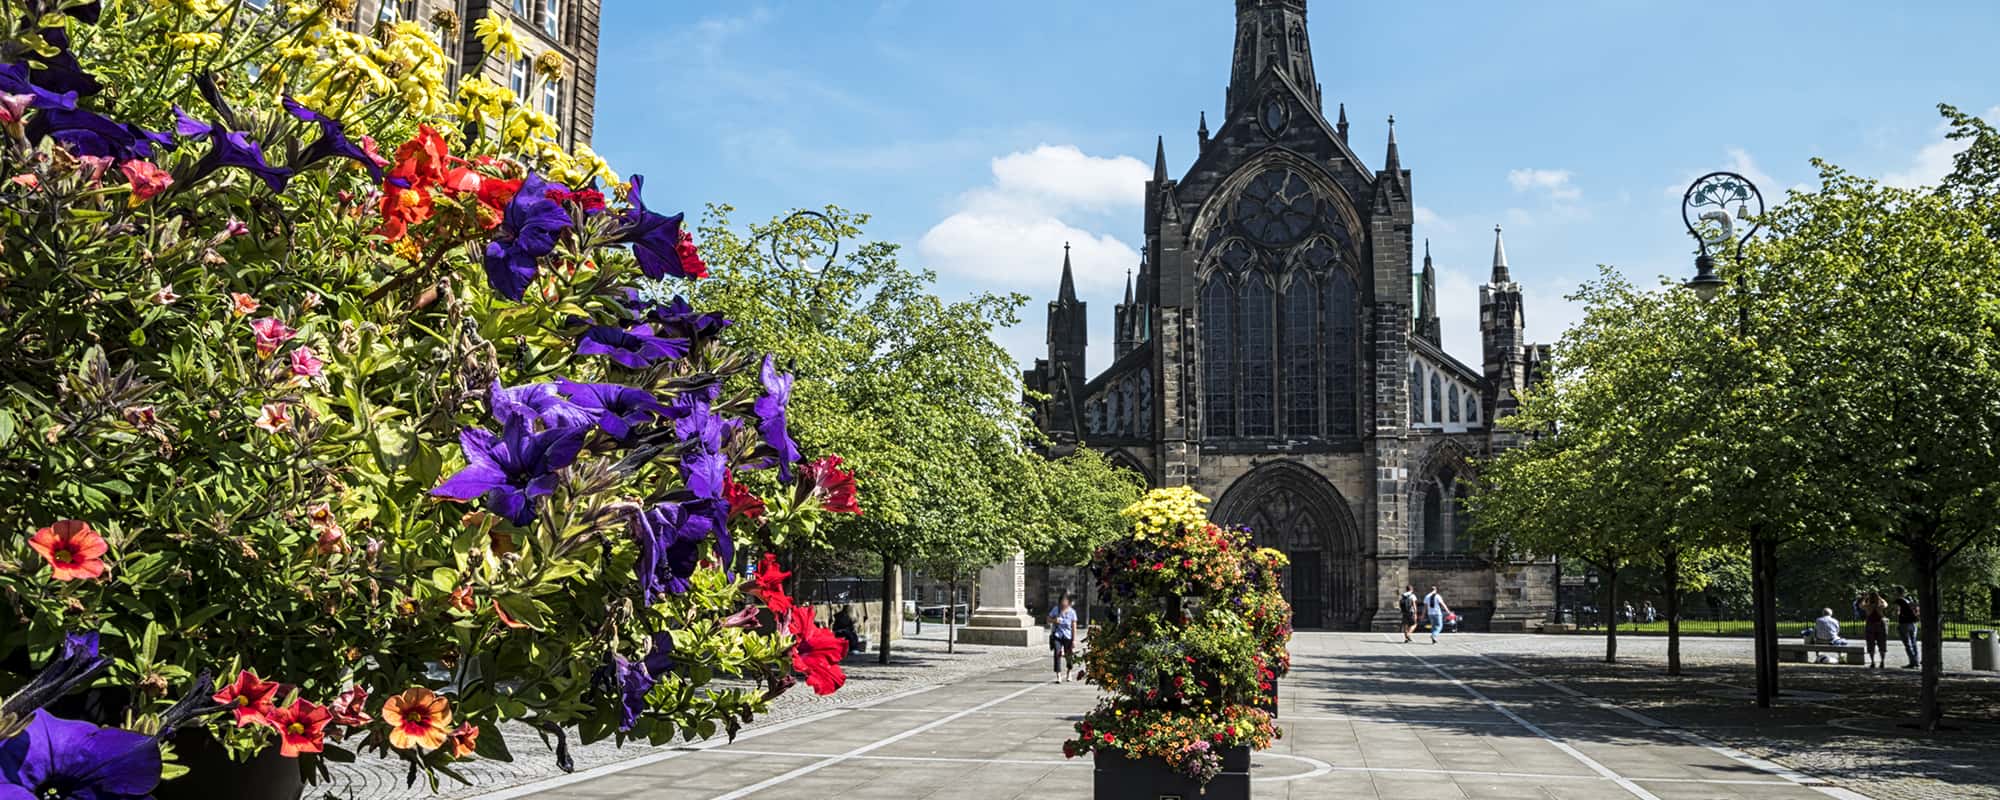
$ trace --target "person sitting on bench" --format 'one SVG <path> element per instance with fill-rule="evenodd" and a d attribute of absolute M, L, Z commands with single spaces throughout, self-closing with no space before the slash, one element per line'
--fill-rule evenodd
<path fill-rule="evenodd" d="M 1840 622 L 1835 618 L 1831 609 L 1822 609 L 1822 615 L 1814 621 L 1810 644 L 1844 646 L 1848 643 L 1840 637 Z"/>

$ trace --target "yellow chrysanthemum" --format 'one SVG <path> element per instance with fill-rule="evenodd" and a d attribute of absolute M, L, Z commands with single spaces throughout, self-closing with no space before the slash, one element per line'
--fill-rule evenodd
<path fill-rule="evenodd" d="M 221 34 L 214 32 L 181 32 L 168 35 L 168 43 L 177 49 L 189 51 L 220 48 L 222 41 Z"/>
<path fill-rule="evenodd" d="M 501 55 L 510 63 L 522 57 L 522 45 L 510 22 L 495 10 L 484 18 L 474 23 L 474 33 L 487 53 Z"/>

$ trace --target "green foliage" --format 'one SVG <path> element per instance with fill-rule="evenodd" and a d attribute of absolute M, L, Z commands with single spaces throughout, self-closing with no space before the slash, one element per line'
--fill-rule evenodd
<path fill-rule="evenodd" d="M 1015 508 L 1026 527 L 1027 553 L 1030 559 L 1043 564 L 1083 565 L 1098 547 L 1129 531 L 1129 524 L 1118 512 L 1138 500 L 1145 488 L 1142 476 L 1114 465 L 1094 450 L 1080 449 L 1070 455 L 1052 459 L 1029 459 L 1021 494 L 1028 501 Z"/>

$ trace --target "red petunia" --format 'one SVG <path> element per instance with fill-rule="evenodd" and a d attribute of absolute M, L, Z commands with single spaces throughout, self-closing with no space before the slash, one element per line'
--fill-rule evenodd
<path fill-rule="evenodd" d="M 850 513 L 859 515 L 862 511 L 858 505 L 856 483 L 852 473 L 841 468 L 842 460 L 839 456 L 827 455 L 808 464 L 801 471 L 801 485 L 808 488 L 823 510 L 834 513 Z"/>
<path fill-rule="evenodd" d="M 268 715 L 269 721 L 279 732 L 281 743 L 280 752 L 282 756 L 296 758 L 301 752 L 318 753 L 323 751 L 326 725 L 332 720 L 328 709 L 300 698 L 287 706 L 273 709 Z"/>
<path fill-rule="evenodd" d="M 62 581 L 101 577 L 106 568 L 102 558 L 109 550 L 106 541 L 85 522 L 80 520 L 63 520 L 40 529 L 29 539 L 29 546 L 50 565 L 55 579 Z"/>
<path fill-rule="evenodd" d="M 689 279 L 696 279 L 706 277 L 708 272 L 705 262 L 701 258 L 697 247 L 693 241 L 692 235 L 686 228 L 682 228 L 676 250 L 681 269 Z"/>
<path fill-rule="evenodd" d="M 366 688 L 359 685 L 353 685 L 341 693 L 331 705 L 328 710 L 333 722 L 350 727 L 366 726 L 373 719 L 366 711 L 368 696 Z"/>
<path fill-rule="evenodd" d="M 794 638 L 791 656 L 794 669 L 806 676 L 806 682 L 820 695 L 832 694 L 845 683 L 845 675 L 838 663 L 848 654 L 848 642 L 816 624 L 811 607 L 800 605 L 791 612 L 788 627 Z"/>
<path fill-rule="evenodd" d="M 790 577 L 792 573 L 781 569 L 776 556 L 770 553 L 765 553 L 755 570 L 755 585 L 752 590 L 774 614 L 784 614 L 794 609 L 794 603 L 784 590 L 784 581 Z"/>
<path fill-rule="evenodd" d="M 275 725 L 271 716 L 275 710 L 274 700 L 282 685 L 276 682 L 263 681 L 250 671 L 242 670 L 235 681 L 211 697 L 215 702 L 232 709 L 238 727 L 260 724 Z"/>
<path fill-rule="evenodd" d="M 390 173 L 390 177 L 403 179 L 412 187 L 422 187 L 442 182 L 448 170 L 450 159 L 448 147 L 441 134 L 426 123 L 420 126 L 418 134 L 409 141 L 400 146 L 396 154 L 397 164 Z"/>
<path fill-rule="evenodd" d="M 724 498 L 728 504 L 731 518 L 759 519 L 768 511 L 765 502 L 746 487 L 735 479 L 733 472 L 724 472 Z"/>

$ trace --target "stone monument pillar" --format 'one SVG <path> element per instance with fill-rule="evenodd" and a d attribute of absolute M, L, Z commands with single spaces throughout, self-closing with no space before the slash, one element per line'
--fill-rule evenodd
<path fill-rule="evenodd" d="M 1024 583 L 1025 559 L 1023 554 L 1018 552 L 996 564 L 982 568 L 979 575 L 979 603 L 965 627 L 958 630 L 958 641 L 965 643 L 1027 647 L 1034 642 L 1039 632 L 1035 620 L 1027 614 L 1024 605 Z"/>

